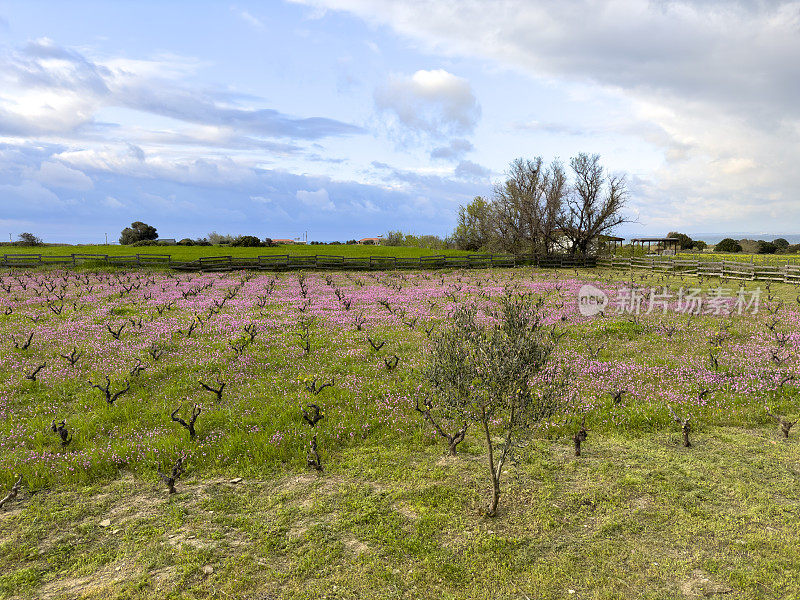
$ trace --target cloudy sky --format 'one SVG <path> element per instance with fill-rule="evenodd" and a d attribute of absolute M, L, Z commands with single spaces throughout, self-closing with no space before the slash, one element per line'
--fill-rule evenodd
<path fill-rule="evenodd" d="M 0 1 L 0 234 L 31 231 L 50 241 L 101 241 L 106 232 L 113 240 L 130 221 L 143 220 L 157 227 L 162 237 L 196 237 L 212 231 L 234 233 L 329 240 L 376 235 L 390 229 L 445 235 L 453 230 L 458 205 L 489 191 L 515 157 L 569 158 L 579 152 L 599 153 L 608 169 L 628 176 L 632 223 L 619 234 L 662 234 L 674 229 L 696 232 L 800 232 L 800 2 L 761 2 L 638 0 L 320 0 L 241 2 Z"/>

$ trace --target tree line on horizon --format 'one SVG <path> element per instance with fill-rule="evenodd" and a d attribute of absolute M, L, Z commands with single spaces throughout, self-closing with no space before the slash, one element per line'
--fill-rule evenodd
<path fill-rule="evenodd" d="M 520 255 L 587 254 L 594 252 L 616 227 L 632 221 L 624 213 L 629 194 L 625 176 L 608 173 L 602 165 L 598 154 L 581 153 L 569 159 L 569 169 L 557 158 L 547 166 L 541 157 L 530 159 L 518 158 L 511 162 L 503 180 L 495 183 L 490 197 L 479 196 L 459 207 L 456 227 L 452 234 L 444 238 L 434 235 L 416 235 L 391 229 L 377 241 L 380 245 L 490 252 L 502 252 Z M 725 238 L 712 247 L 715 252 L 733 253 L 784 254 L 800 252 L 800 244 L 791 244 L 783 237 L 772 241 Z M 222 246 L 267 247 L 280 245 L 269 237 L 260 240 L 257 236 L 221 234 L 213 231 L 205 237 L 185 238 L 170 243 L 185 246 Z M 120 245 L 141 246 L 163 245 L 155 227 L 139 220 L 122 230 L 119 239 Z M 679 250 L 705 251 L 709 244 L 673 230 L 666 235 L 677 239 Z M 43 246 L 43 241 L 32 233 L 24 232 L 12 246 Z M 352 239 L 345 242 L 308 242 L 312 245 L 334 245 L 357 244 L 358 240 Z"/>
<path fill-rule="evenodd" d="M 763 240 L 725 238 L 710 247 L 705 241 L 692 239 L 689 235 L 671 230 L 665 237 L 677 238 L 679 250 L 704 252 L 708 249 L 720 253 L 772 254 L 800 254 L 800 244 L 792 244 L 784 238 L 777 238 L 770 242 Z M 428 248 L 434 250 L 450 249 L 454 248 L 469 250 L 491 250 L 487 248 L 475 248 L 458 246 L 455 235 L 444 238 L 434 235 L 417 235 L 389 230 L 379 241 L 380 245 L 402 247 Z M 280 245 L 268 237 L 262 241 L 257 236 L 220 234 L 213 231 L 204 237 L 194 239 L 185 238 L 174 243 L 184 246 L 270 247 Z M 159 240 L 156 228 L 138 221 L 132 223 L 130 227 L 123 229 L 120 239 L 121 244 L 135 247 L 161 245 L 164 240 Z M 29 232 L 19 233 L 17 241 L 0 243 L 0 245 L 31 247 L 45 245 L 41 238 Z M 310 241 L 310 245 L 347 245 L 358 244 L 358 240 L 352 239 L 345 242 L 324 242 Z"/>

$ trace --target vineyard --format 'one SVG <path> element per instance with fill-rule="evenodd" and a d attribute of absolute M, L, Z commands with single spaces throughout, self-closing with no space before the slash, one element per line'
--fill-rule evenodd
<path fill-rule="evenodd" d="M 600 269 L 511 269 L 182 273 L 157 270 L 56 270 L 51 268 L 0 273 L 0 501 L 0 597 L 351 598 L 548 598 L 789 598 L 800 586 L 800 556 L 794 539 L 800 506 L 797 391 L 800 299 L 795 283 L 722 280 L 708 274 Z M 468 426 L 454 457 L 423 409 L 436 395 L 422 375 L 431 359 L 431 346 L 463 306 L 474 306 L 482 326 L 494 327 L 503 298 L 536 297 L 543 332 L 553 347 L 548 369 L 565 385 L 560 409 L 535 423 L 504 469 L 500 511 L 494 519 L 482 515 L 488 493 L 484 439 L 476 426 Z M 609 295 L 609 305 L 595 316 L 581 314 L 578 299 L 587 283 Z M 700 290 L 707 303 L 682 304 L 684 289 Z M 736 311 L 735 298 L 757 293 L 758 302 Z M 438 423 L 459 430 L 461 417 L 445 412 Z"/>

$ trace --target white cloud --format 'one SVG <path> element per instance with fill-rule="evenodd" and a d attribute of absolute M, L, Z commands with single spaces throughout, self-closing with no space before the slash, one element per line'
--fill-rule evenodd
<path fill-rule="evenodd" d="M 254 182 L 257 176 L 251 166 L 229 157 L 204 157 L 183 156 L 175 157 L 166 153 L 146 155 L 142 149 L 132 144 L 115 146 L 106 146 L 81 150 L 70 150 L 56 154 L 55 158 L 78 169 L 89 171 L 106 172 L 135 177 L 151 179 L 160 179 L 185 183 L 200 184 L 216 186 Z"/>
<path fill-rule="evenodd" d="M 80 139 L 97 127 L 95 119 L 100 109 L 124 108 L 178 121 L 212 127 L 227 127 L 240 134 L 276 138 L 294 138 L 306 140 L 363 133 L 360 127 L 323 117 L 295 118 L 272 109 L 238 105 L 236 96 L 221 90 L 204 90 L 190 84 L 187 77 L 198 67 L 197 62 L 169 55 L 147 60 L 114 58 L 93 60 L 77 51 L 59 46 L 45 38 L 30 43 L 19 51 L 0 53 L 0 135 L 60 135 Z"/>
<path fill-rule="evenodd" d="M 305 205 L 316 209 L 330 211 L 336 208 L 333 202 L 330 200 L 328 192 L 325 188 L 321 188 L 315 191 L 303 190 L 298 190 L 296 194 L 296 198 Z"/>
<path fill-rule="evenodd" d="M 93 180 L 81 171 L 69 167 L 59 162 L 49 161 L 45 161 L 40 166 L 39 170 L 32 176 L 35 180 L 48 187 L 65 188 L 80 191 L 87 191 L 93 189 Z"/>
<path fill-rule="evenodd" d="M 264 30 L 265 26 L 263 22 L 259 19 L 246 10 L 235 7 L 231 7 L 231 10 L 235 13 L 246 22 L 250 25 L 259 30 Z"/>
<path fill-rule="evenodd" d="M 399 208 L 401 212 L 408 215 L 421 216 L 429 219 L 442 216 L 439 209 L 429 197 L 423 196 L 416 196 L 406 203 L 402 204 Z"/>
<path fill-rule="evenodd" d="M 491 174 L 491 170 L 476 163 L 468 160 L 463 160 L 455 167 L 454 173 L 456 178 L 474 181 L 488 180 Z"/>
<path fill-rule="evenodd" d="M 469 2 L 443 2 L 436 0 L 294 0 L 306 4 L 354 13 L 372 24 L 388 26 L 438 56 L 485 60 L 564 90 L 578 87 L 586 92 L 583 101 L 591 104 L 592 92 L 614 98 L 629 116 L 628 122 L 602 122 L 602 116 L 590 127 L 592 136 L 634 135 L 661 150 L 665 164 L 657 171 L 639 174 L 649 182 L 632 201 L 639 203 L 644 220 L 657 215 L 648 208 L 667 201 L 676 224 L 684 217 L 708 231 L 722 218 L 726 223 L 739 222 L 738 228 L 775 226 L 769 217 L 773 207 L 795 200 L 800 184 L 800 101 L 800 1 L 729 2 L 725 0 L 578 0 L 567 2 L 560 0 L 477 0 Z M 405 84 L 386 87 L 386 94 L 376 97 L 403 122 L 423 130 L 437 125 L 417 115 L 413 83 L 406 79 Z M 531 124 L 554 134 L 585 137 L 585 132 L 572 124 Z M 751 218 L 754 206 L 762 206 L 764 214 L 757 226 Z M 800 230 L 800 220 L 793 216 L 792 227 Z M 398 91 L 398 100 L 391 99 L 391 91 Z"/>
<path fill-rule="evenodd" d="M 475 149 L 473 145 L 469 140 L 457 138 L 451 140 L 447 146 L 438 147 L 433 149 L 430 154 L 431 159 L 437 159 L 452 160 L 460 158 L 465 154 Z"/>
<path fill-rule="evenodd" d="M 17 185 L 7 184 L 0 185 L 0 207 L 4 207 L 4 211 L 12 208 L 17 209 L 30 209 L 59 208 L 63 207 L 65 203 L 61 201 L 57 195 L 37 182 L 26 180 Z"/>
<path fill-rule="evenodd" d="M 166 237 L 195 237 L 205 235 L 210 229 L 265 237 L 293 237 L 301 230 L 308 230 L 313 239 L 352 239 L 392 226 L 406 231 L 421 231 L 445 235 L 452 229 L 454 209 L 485 188 L 472 182 L 453 180 L 447 166 L 436 172 L 399 171 L 388 166 L 372 171 L 370 184 L 324 176 L 299 175 L 283 170 L 243 167 L 244 177 L 223 184 L 212 170 L 193 173 L 184 157 L 167 154 L 162 156 L 131 146 L 100 147 L 91 152 L 31 144 L 0 144 L 0 213 L 10 232 L 33 231 L 44 238 L 62 241 L 97 241 L 97 232 L 116 232 L 130 220 L 120 221 L 120 214 L 136 208 L 135 218 L 145 216 Z M 94 176 L 94 188 L 77 196 L 64 188 L 54 192 L 30 178 L 44 162 L 60 163 Z M 220 158 L 220 169 L 227 162 Z"/>
<path fill-rule="evenodd" d="M 111 196 L 107 196 L 102 202 L 105 206 L 111 208 L 116 209 L 125 207 L 125 205 L 117 199 Z"/>
<path fill-rule="evenodd" d="M 421 132 L 437 137 L 468 134 L 473 131 L 481 113 L 481 109 L 468 81 L 441 69 L 435 70 L 420 70 L 409 76 L 395 76 L 375 91 L 374 98 L 377 107 L 397 120 L 402 125 L 415 132 Z"/>

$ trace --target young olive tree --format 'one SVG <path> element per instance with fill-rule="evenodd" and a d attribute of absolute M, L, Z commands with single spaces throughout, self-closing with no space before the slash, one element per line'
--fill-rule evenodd
<path fill-rule="evenodd" d="M 423 375 L 438 394 L 443 411 L 475 423 L 482 432 L 487 448 L 487 458 L 492 488 L 491 497 L 486 514 L 491 517 L 496 516 L 499 499 L 502 468 L 513 450 L 535 423 L 552 415 L 563 408 L 563 384 L 543 375 L 554 347 L 548 330 L 542 324 L 541 301 L 528 294 L 507 294 L 500 299 L 494 326 L 484 326 L 478 322 L 476 306 L 461 306 L 453 313 L 451 326 L 433 336 L 430 361 Z M 500 433 L 500 441 L 493 437 L 492 433 Z"/>

